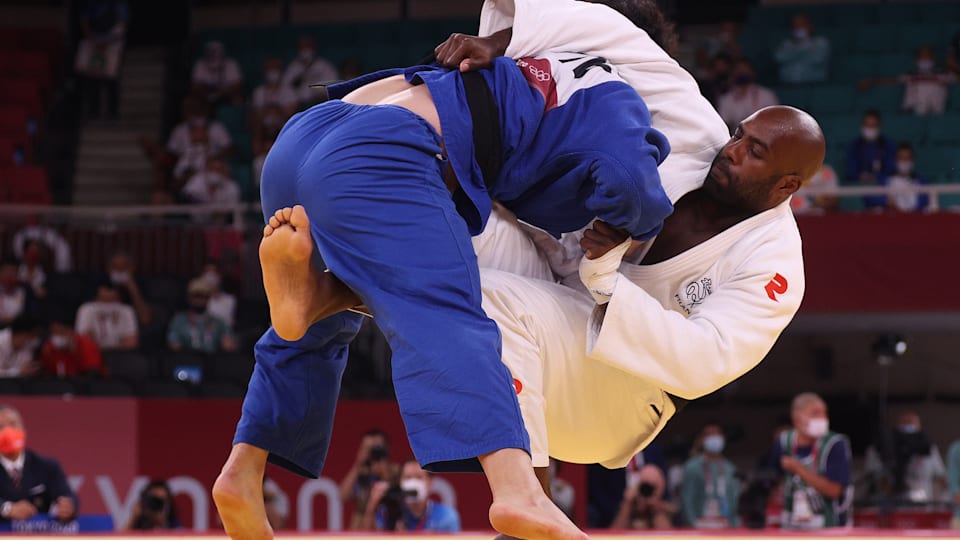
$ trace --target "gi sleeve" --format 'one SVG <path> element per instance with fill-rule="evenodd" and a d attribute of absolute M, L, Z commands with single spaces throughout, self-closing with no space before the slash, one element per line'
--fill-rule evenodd
<path fill-rule="evenodd" d="M 739 250 L 727 255 L 731 260 L 742 260 L 704 301 L 693 306 L 689 318 L 665 308 L 642 288 L 621 274 L 609 304 L 596 307 L 589 323 L 587 350 L 589 356 L 652 383 L 666 392 L 687 399 L 694 399 L 713 392 L 739 377 L 757 365 L 767 353 L 798 310 L 804 290 L 804 277 L 799 239 L 771 237 L 759 245 L 749 243 L 753 251 Z"/>

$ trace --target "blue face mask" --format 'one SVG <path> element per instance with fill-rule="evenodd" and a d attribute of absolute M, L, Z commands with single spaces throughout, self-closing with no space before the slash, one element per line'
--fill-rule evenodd
<path fill-rule="evenodd" d="M 919 430 L 917 426 L 913 424 L 908 424 L 900 426 L 901 433 L 908 434 L 913 434 L 919 432 Z"/>
<path fill-rule="evenodd" d="M 711 454 L 719 454 L 723 452 L 725 445 L 725 440 L 723 435 L 710 435 L 705 438 L 703 443 L 704 451 Z"/>

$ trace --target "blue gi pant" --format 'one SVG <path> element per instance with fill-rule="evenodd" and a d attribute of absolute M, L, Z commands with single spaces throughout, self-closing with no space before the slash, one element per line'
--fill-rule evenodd
<path fill-rule="evenodd" d="M 296 116 L 284 127 L 265 161 L 260 187 L 265 218 L 284 206 L 303 205 L 310 220 L 313 238 L 326 266 L 362 299 L 392 347 L 392 370 L 397 399 L 414 454 L 423 467 L 447 471 L 477 470 L 477 456 L 505 448 L 530 449 L 509 370 L 501 363 L 499 330 L 482 310 L 479 273 L 468 231 L 443 181 L 446 164 L 439 135 L 423 118 L 397 106 L 368 106 L 329 101 Z M 359 327 L 359 314 L 343 313 L 317 323 L 297 342 L 285 342 L 270 329 L 256 345 L 256 363 L 235 439 L 271 451 L 271 461 L 301 474 L 318 476 L 325 458 L 348 347 Z"/>

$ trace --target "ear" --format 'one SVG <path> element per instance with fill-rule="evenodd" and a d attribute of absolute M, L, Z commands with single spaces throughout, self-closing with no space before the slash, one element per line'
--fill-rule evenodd
<path fill-rule="evenodd" d="M 803 179 L 798 175 L 792 174 L 781 177 L 778 187 L 778 189 L 784 197 L 787 197 L 799 190 L 803 183 Z"/>

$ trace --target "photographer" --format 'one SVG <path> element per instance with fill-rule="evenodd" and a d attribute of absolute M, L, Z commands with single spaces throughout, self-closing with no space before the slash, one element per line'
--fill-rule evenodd
<path fill-rule="evenodd" d="M 179 521 L 173 496 L 165 480 L 152 480 L 141 492 L 130 520 L 127 525 L 126 530 L 153 530 L 178 529 L 182 526 Z"/>
<path fill-rule="evenodd" d="M 676 512 L 675 506 L 664 500 L 665 488 L 665 480 L 659 468 L 653 465 L 644 465 L 636 476 L 637 482 L 629 481 L 620 508 L 610 528 L 619 530 L 638 529 L 670 529 L 673 516 Z"/>
<path fill-rule="evenodd" d="M 353 511 L 348 530 L 362 530 L 364 513 L 367 507 L 371 488 L 376 482 L 393 479 L 396 475 L 396 468 L 389 460 L 389 442 L 387 436 L 383 431 L 374 429 L 369 431 L 363 435 L 357 454 L 356 461 L 340 485 L 340 498 L 345 503 L 352 503 Z"/>
<path fill-rule="evenodd" d="M 404 462 L 399 479 L 392 482 L 380 481 L 373 486 L 364 519 L 365 530 L 401 531 L 460 532 L 460 518 L 456 510 L 441 503 L 429 499 L 432 486 L 431 474 L 420 467 L 417 461 L 411 459 Z"/>

